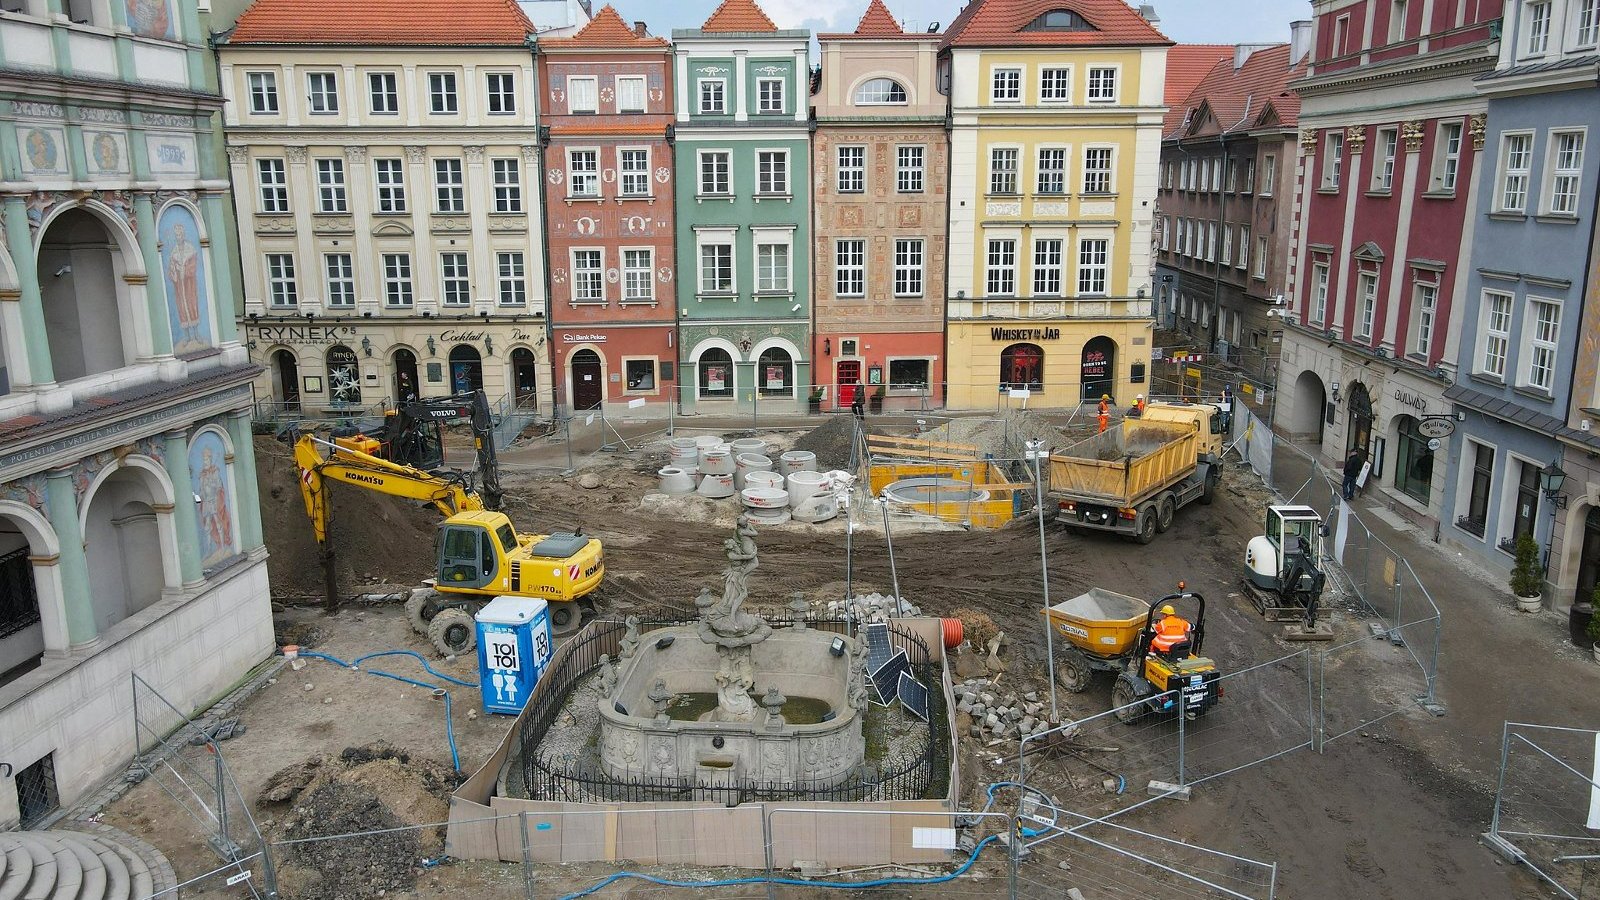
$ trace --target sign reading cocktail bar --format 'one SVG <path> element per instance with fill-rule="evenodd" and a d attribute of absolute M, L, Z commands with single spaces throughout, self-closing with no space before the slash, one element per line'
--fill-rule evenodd
<path fill-rule="evenodd" d="M 992 327 L 991 332 L 991 339 L 995 341 L 1010 341 L 1054 340 L 1060 338 L 1060 328 L 1010 328 Z"/>

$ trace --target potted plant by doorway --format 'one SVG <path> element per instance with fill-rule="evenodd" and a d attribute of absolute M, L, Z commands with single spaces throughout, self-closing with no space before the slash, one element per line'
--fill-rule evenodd
<path fill-rule="evenodd" d="M 1596 662 L 1600 664 L 1600 616 L 1595 616 L 1589 619 L 1587 627 L 1588 637 L 1593 641 L 1592 652 Z M 1600 605 L 1600 587 L 1597 587 L 1593 593 L 1591 599 L 1592 604 Z"/>
<path fill-rule="evenodd" d="M 872 414 L 881 414 L 883 409 L 884 400 L 886 393 L 885 386 L 880 384 L 869 398 L 869 409 Z"/>
<path fill-rule="evenodd" d="M 808 413 L 812 415 L 820 415 L 824 392 L 821 386 L 812 389 L 808 398 Z"/>
<path fill-rule="evenodd" d="M 1514 564 L 1511 571 L 1510 586 L 1515 596 L 1517 607 L 1522 612 L 1538 612 L 1542 607 L 1542 595 L 1543 572 L 1538 559 L 1538 547 L 1531 535 L 1525 534 L 1517 539 L 1514 545 Z"/>

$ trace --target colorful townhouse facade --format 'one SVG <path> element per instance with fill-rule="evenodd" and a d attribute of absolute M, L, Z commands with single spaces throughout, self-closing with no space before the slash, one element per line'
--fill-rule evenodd
<path fill-rule="evenodd" d="M 849 408 L 857 388 L 882 397 L 885 409 L 943 406 L 948 142 L 945 125 L 948 99 L 937 89 L 936 66 L 941 34 L 905 32 L 881 0 L 872 0 L 853 33 L 818 35 L 822 63 L 812 98 L 813 133 L 815 330 L 811 353 L 818 366 L 815 380 L 825 387 L 830 407 Z"/>
<path fill-rule="evenodd" d="M 1047 0 L 984 0 L 968 4 L 943 33 L 938 74 L 951 106 L 951 173 L 947 310 L 948 404 L 957 408 L 994 408 L 1026 401 L 1035 406 L 1071 406 L 1106 395 L 1128 404 L 1147 382 L 1152 330 L 1152 239 L 1164 100 L 1165 57 L 1171 42 L 1122 0 L 1083 0 L 1065 5 Z"/>
<path fill-rule="evenodd" d="M 664 415 L 676 377 L 676 171 L 669 136 L 674 114 L 672 52 L 668 41 L 648 34 L 643 22 L 629 24 L 609 5 L 572 36 L 536 41 L 543 160 L 538 172 L 545 195 L 545 238 L 550 256 L 550 318 L 558 404 L 576 412 L 606 404 Z"/>
<path fill-rule="evenodd" d="M 1514 542 L 1526 534 L 1548 551 L 1546 604 L 1561 609 L 1592 594 L 1600 564 L 1600 470 L 1593 458 L 1600 453 L 1600 417 L 1594 414 L 1592 367 L 1587 384 L 1574 362 L 1598 335 L 1584 298 L 1595 277 L 1593 243 L 1600 186 L 1600 158 L 1591 141 L 1600 131 L 1600 85 L 1594 61 L 1600 49 L 1600 4 L 1578 0 L 1544 2 L 1512 1 L 1505 6 L 1496 67 L 1475 80 L 1476 91 L 1487 100 L 1487 128 L 1467 289 L 1463 298 L 1454 384 L 1444 392 L 1459 418 L 1448 445 L 1452 476 L 1446 482 L 1444 539 L 1486 565 L 1509 572 Z M 1550 478 L 1565 472 L 1564 484 L 1552 484 Z"/>
<path fill-rule="evenodd" d="M 241 322 L 253 360 L 263 366 L 258 395 L 294 412 L 352 412 L 407 398 L 451 395 L 480 388 L 529 412 L 552 408 L 545 282 L 534 58 L 529 48 L 532 26 L 515 5 L 501 0 L 460 0 L 446 17 L 414 16 L 392 3 L 364 0 L 338 4 L 256 0 L 218 42 L 231 174 L 238 204 L 244 297 Z"/>
<path fill-rule="evenodd" d="M 240 282 L 221 126 L 222 99 L 209 46 L 210 18 L 199 3 L 162 0 L 84 4 L 23 0 L 5 3 L 0 29 L 6 60 L 0 72 L 0 451 L 0 761 L 0 829 L 40 827 L 125 769 L 137 752 L 134 675 L 143 680 L 144 716 L 151 717 L 155 691 L 184 712 L 207 707 L 273 651 L 274 640 L 251 430 L 251 384 L 256 375 L 235 324 L 234 305 Z"/>
<path fill-rule="evenodd" d="M 674 170 L 690 183 L 674 192 L 677 236 L 676 291 L 679 325 L 676 351 L 680 409 L 712 415 L 759 407 L 792 411 L 806 402 L 814 379 L 811 346 L 811 219 L 808 30 L 778 29 L 752 0 L 725 0 L 698 29 L 674 29 Z"/>
<path fill-rule="evenodd" d="M 1454 411 L 1446 392 L 1455 382 L 1461 347 L 1463 299 L 1469 287 L 1480 193 L 1492 180 L 1484 165 L 1487 99 L 1474 88 L 1474 79 L 1494 69 L 1501 4 L 1498 0 L 1461 4 L 1378 2 L 1374 0 L 1315 0 L 1315 46 L 1304 76 L 1292 86 L 1302 99 L 1291 310 L 1285 318 L 1275 425 L 1333 461 L 1362 449 L 1372 466 L 1366 489 L 1380 491 L 1396 511 L 1432 531 L 1447 514 L 1443 501 L 1449 465 L 1424 420 Z"/>

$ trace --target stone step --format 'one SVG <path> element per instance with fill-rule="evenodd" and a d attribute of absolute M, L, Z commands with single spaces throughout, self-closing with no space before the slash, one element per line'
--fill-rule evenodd
<path fill-rule="evenodd" d="M 0 832 L 0 900 L 142 900 L 162 889 L 176 887 L 176 879 L 164 857 L 143 841 L 100 823 L 74 822 L 81 830 Z"/>
<path fill-rule="evenodd" d="M 81 879 L 81 870 L 75 870 L 76 858 L 68 851 L 63 850 L 59 855 L 50 843 L 40 839 L 41 832 L 17 832 L 12 837 L 28 851 L 34 862 L 34 867 L 29 880 L 18 900 L 52 900 L 52 894 L 63 875 L 75 887 Z"/>
<path fill-rule="evenodd" d="M 4 853 L 7 859 L 6 878 L 0 881 L 0 900 L 19 900 L 31 879 L 34 864 L 30 853 L 21 843 L 10 839 L 7 834 L 0 834 L 0 853 Z"/>
<path fill-rule="evenodd" d="M 120 840 L 102 834 L 98 836 L 104 845 L 110 848 L 125 864 L 129 875 L 131 900 L 141 900 L 152 895 L 158 890 L 176 886 L 175 879 L 160 879 L 161 887 L 156 886 L 158 879 L 151 866 L 135 848 Z M 113 831 L 107 826 L 100 825 L 98 830 Z"/>
<path fill-rule="evenodd" d="M 104 872 L 105 879 L 99 896 L 105 900 L 139 900 L 148 895 L 133 896 L 131 874 L 127 863 L 112 847 L 94 836 L 73 832 L 64 832 L 81 840 L 85 846 L 95 853 Z M 94 895 L 85 890 L 81 900 L 94 900 Z"/>
<path fill-rule="evenodd" d="M 69 892 L 59 881 L 54 897 L 65 900 L 103 900 L 107 881 L 105 869 L 95 849 L 88 844 L 85 836 L 69 832 L 51 831 L 45 835 L 75 857 L 81 876 L 76 894 Z"/>

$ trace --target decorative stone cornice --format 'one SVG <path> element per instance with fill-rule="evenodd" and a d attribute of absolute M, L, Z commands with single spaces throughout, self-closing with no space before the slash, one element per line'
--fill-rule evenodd
<path fill-rule="evenodd" d="M 1420 152 L 1424 139 L 1424 122 L 1420 120 L 1410 120 L 1402 123 L 1402 137 L 1404 141 L 1406 152 L 1411 153 Z"/>
<path fill-rule="evenodd" d="M 483 164 L 485 153 L 486 148 L 482 145 L 467 145 L 462 148 L 467 164 Z"/>
<path fill-rule="evenodd" d="M 249 148 L 245 146 L 229 146 L 225 148 L 228 157 L 231 164 L 236 165 L 241 165 L 245 164 L 249 161 L 250 153 Z"/>
<path fill-rule="evenodd" d="M 1366 125 L 1353 125 L 1346 128 L 1346 139 L 1349 150 L 1352 154 L 1358 154 L 1363 152 L 1366 139 Z"/>
<path fill-rule="evenodd" d="M 348 161 L 353 164 L 361 164 L 366 162 L 368 152 L 366 146 L 346 146 L 344 149 L 345 156 Z"/>
<path fill-rule="evenodd" d="M 1319 133 L 1316 129 L 1306 128 L 1300 131 L 1300 145 L 1307 150 L 1314 150 L 1318 143 Z"/>
<path fill-rule="evenodd" d="M 306 147 L 302 146 L 289 146 L 285 148 L 285 154 L 287 161 L 291 164 L 306 164 L 308 157 L 308 151 Z"/>
<path fill-rule="evenodd" d="M 405 150 L 409 162 L 413 164 L 420 164 L 426 161 L 426 147 L 418 145 L 407 145 Z"/>
<path fill-rule="evenodd" d="M 1486 113 L 1475 113 L 1468 117 L 1467 129 L 1472 141 L 1474 151 L 1481 151 L 1485 148 L 1486 134 Z"/>

